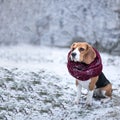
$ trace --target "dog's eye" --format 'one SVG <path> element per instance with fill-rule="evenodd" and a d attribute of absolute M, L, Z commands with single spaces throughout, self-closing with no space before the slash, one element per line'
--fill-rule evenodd
<path fill-rule="evenodd" d="M 80 52 L 86 50 L 83 48 L 79 48 L 79 50 Z"/>

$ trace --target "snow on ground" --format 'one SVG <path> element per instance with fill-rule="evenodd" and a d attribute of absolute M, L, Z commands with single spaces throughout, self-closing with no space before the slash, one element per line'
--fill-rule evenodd
<path fill-rule="evenodd" d="M 68 49 L 63 48 L 41 47 L 22 45 L 17 46 L 3 47 L 0 48 L 0 120 L 89 120 L 116 120 L 120 119 L 120 88 L 119 90 L 120 84 L 120 74 L 119 70 L 120 64 L 120 56 L 113 56 L 106 54 L 101 54 L 104 66 L 103 70 L 105 74 L 113 84 L 113 99 L 105 104 L 101 104 L 100 101 L 93 100 L 93 107 L 85 107 L 85 101 L 86 97 L 83 93 L 82 98 L 82 104 L 76 105 L 73 103 L 76 93 L 75 81 L 73 77 L 70 76 L 67 70 L 66 66 Z"/>

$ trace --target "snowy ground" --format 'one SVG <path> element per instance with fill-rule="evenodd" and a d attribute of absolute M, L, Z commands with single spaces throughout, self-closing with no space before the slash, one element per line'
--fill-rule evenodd
<path fill-rule="evenodd" d="M 120 119 L 120 74 L 119 70 L 120 64 L 120 57 L 116 56 L 111 56 L 107 54 L 101 54 L 104 66 L 104 70 L 105 75 L 109 78 L 113 85 L 113 99 L 109 103 L 105 104 L 101 104 L 100 101 L 93 100 L 93 106 L 88 108 L 84 106 L 85 101 L 86 97 L 83 93 L 82 98 L 82 104 L 76 105 L 73 102 L 76 92 L 75 83 L 74 78 L 71 77 L 68 72 L 66 66 L 67 57 L 68 49 L 61 48 L 39 47 L 23 45 L 12 47 L 1 47 L 0 50 L 0 120 L 89 120 L 116 120 Z"/>

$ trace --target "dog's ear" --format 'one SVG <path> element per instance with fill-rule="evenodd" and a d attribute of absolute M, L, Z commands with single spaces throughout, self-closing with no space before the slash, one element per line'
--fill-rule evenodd
<path fill-rule="evenodd" d="M 96 54 L 94 50 L 91 45 L 87 44 L 87 49 L 84 55 L 84 62 L 87 64 L 91 64 L 89 63 L 93 62 L 96 57 Z"/>
<path fill-rule="evenodd" d="M 78 42 L 74 42 L 71 46 L 70 48 L 72 49 L 76 47 L 77 43 Z"/>

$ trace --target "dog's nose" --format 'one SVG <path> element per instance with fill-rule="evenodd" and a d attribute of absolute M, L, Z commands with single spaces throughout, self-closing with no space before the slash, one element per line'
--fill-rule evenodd
<path fill-rule="evenodd" d="M 71 52 L 72 57 L 74 58 L 76 55 L 77 54 L 73 52 L 72 54 Z"/>

